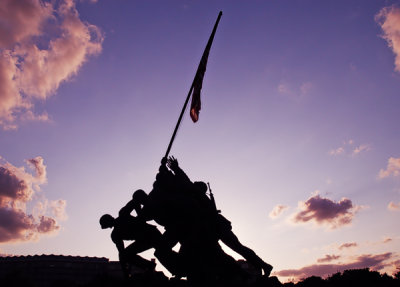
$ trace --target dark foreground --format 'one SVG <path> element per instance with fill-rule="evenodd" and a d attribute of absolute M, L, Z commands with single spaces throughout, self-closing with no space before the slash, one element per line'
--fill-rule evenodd
<path fill-rule="evenodd" d="M 354 287 L 360 286 L 365 287 L 369 286 L 384 287 L 400 286 L 400 271 L 392 277 L 386 274 L 381 274 L 375 271 L 371 271 L 368 269 L 358 269 L 348 270 L 334 274 L 324 279 L 320 277 L 312 276 L 295 283 L 291 282 L 286 283 L 282 283 L 274 276 L 270 277 L 256 276 L 252 278 L 248 278 L 246 282 L 211 282 L 191 283 L 185 280 L 168 279 L 162 272 L 153 272 L 137 274 L 128 280 L 124 280 L 113 276 L 105 275 L 99 275 L 89 282 L 84 284 L 80 284 L 71 279 L 54 279 L 52 283 L 47 281 L 45 285 L 40 282 L 35 282 L 20 272 L 12 274 L 8 274 L 5 278 L 1 278 L 1 286 L 14 287 L 12 286 L 39 287 L 45 286 L 70 287 L 126 287 L 130 286 L 135 287 L 193 287 L 201 286 L 220 287 L 274 287 L 287 286 L 312 287 L 316 286 L 321 287 L 345 287 L 349 286 Z"/>

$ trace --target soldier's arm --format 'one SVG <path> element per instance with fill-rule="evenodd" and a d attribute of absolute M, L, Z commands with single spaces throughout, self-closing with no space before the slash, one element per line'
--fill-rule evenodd
<path fill-rule="evenodd" d="M 134 209 L 136 210 L 136 212 L 140 209 L 140 205 L 134 200 L 132 199 L 119 211 L 119 217 L 122 217 L 129 216 Z"/>
<path fill-rule="evenodd" d="M 179 166 L 177 159 L 176 159 L 172 156 L 168 158 L 167 165 L 181 181 L 188 183 L 191 183 L 191 181 L 189 177 L 186 174 Z"/>

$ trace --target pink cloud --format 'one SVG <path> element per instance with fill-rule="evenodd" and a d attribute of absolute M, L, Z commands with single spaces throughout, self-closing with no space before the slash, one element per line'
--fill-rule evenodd
<path fill-rule="evenodd" d="M 299 207 L 300 211 L 295 214 L 293 218 L 294 223 L 298 223 L 313 222 L 319 225 L 325 225 L 332 229 L 334 229 L 351 223 L 355 214 L 359 209 L 359 207 L 354 207 L 350 199 L 344 198 L 338 202 L 335 202 L 327 198 L 323 198 L 319 195 L 315 195 L 307 200 L 306 202 L 300 202 Z"/>
<path fill-rule="evenodd" d="M 35 170 L 37 180 L 41 183 L 45 183 L 47 179 L 46 167 L 43 163 L 43 161 L 44 161 L 42 157 L 38 156 L 38 157 L 31 159 L 27 160 L 27 161 Z"/>
<path fill-rule="evenodd" d="M 400 202 L 396 204 L 397 203 L 391 202 L 388 204 L 388 209 L 392 211 L 400 211 Z"/>
<path fill-rule="evenodd" d="M 29 174 L 7 163 L 0 165 L 0 207 L 8 200 L 16 200 L 24 202 L 30 201 L 34 192 L 32 186 L 33 180 L 32 182 L 33 177 Z"/>
<path fill-rule="evenodd" d="M 385 238 L 383 241 L 383 243 L 388 243 L 393 241 L 393 239 L 391 238 Z"/>
<path fill-rule="evenodd" d="M 389 157 L 388 163 L 386 169 L 380 169 L 378 177 L 381 179 L 391 176 L 399 176 L 400 174 L 400 158 Z"/>
<path fill-rule="evenodd" d="M 369 151 L 371 149 L 370 145 L 366 144 L 362 144 L 354 148 L 352 155 L 353 153 L 353 155 L 357 155 L 363 152 Z"/>
<path fill-rule="evenodd" d="M 297 269 L 287 269 L 272 273 L 278 276 L 295 278 L 295 280 L 299 280 L 306 277 L 315 276 L 326 277 L 335 273 L 350 269 L 354 269 L 369 268 L 376 271 L 382 270 L 383 268 L 392 264 L 393 263 L 385 262 L 393 257 L 392 253 L 388 252 L 388 253 L 373 255 L 368 254 L 366 255 L 361 255 L 355 258 L 351 261 L 346 263 L 334 264 L 315 264 L 307 266 Z"/>
<path fill-rule="evenodd" d="M 43 216 L 40 217 L 40 222 L 37 226 L 37 231 L 40 233 L 49 233 L 59 229 L 60 228 L 57 224 L 56 220 L 52 218 Z"/>
<path fill-rule="evenodd" d="M 46 169 L 43 158 L 41 156 L 25 161 L 34 168 L 34 174 L 27 173 L 24 167 L 16 167 L 1 158 L 0 167 L 0 243 L 37 240 L 43 234 L 52 234 L 57 232 L 60 228 L 56 219 L 66 219 L 65 208 L 66 204 L 65 200 L 51 201 L 49 213 L 50 212 L 54 218 L 45 214 L 48 212 L 47 204 L 48 200 L 44 198 L 43 200 L 36 203 L 36 207 L 31 213 L 27 211 L 27 203 L 33 200 L 33 195 L 40 190 L 40 185 L 47 182 Z"/>
<path fill-rule="evenodd" d="M 59 200 L 54 201 L 50 202 L 50 208 L 52 215 L 56 218 L 60 220 L 65 220 L 67 219 L 67 215 L 65 210 L 66 208 L 66 200 L 59 199 Z"/>
<path fill-rule="evenodd" d="M 13 129 L 17 127 L 17 120 L 48 120 L 48 114 L 35 115 L 34 110 L 34 104 L 37 99 L 43 100 L 53 95 L 61 84 L 76 75 L 89 56 L 97 54 L 101 52 L 103 37 L 98 27 L 82 21 L 75 6 L 75 2 L 71 0 L 64 0 L 56 7 L 56 2 L 47 2 L 26 0 L 20 1 L 7 0 L 0 2 L 0 9 L 1 13 L 14 16 L 6 16 L 0 23 L 0 125 L 5 129 Z M 47 48 L 39 48 L 35 42 L 42 42 L 49 38 Z M 14 4 L 18 1 L 21 5 Z M 14 27 L 12 30 L 7 27 Z"/>
<path fill-rule="evenodd" d="M 342 250 L 342 249 L 354 247 L 358 246 L 359 245 L 355 242 L 352 242 L 348 243 L 344 243 L 339 246 L 339 249 Z"/>
<path fill-rule="evenodd" d="M 287 84 L 283 83 L 281 83 L 279 84 L 277 89 L 279 93 L 285 95 L 289 95 L 293 93 Z"/>
<path fill-rule="evenodd" d="M 338 148 L 330 150 L 329 153 L 330 155 L 335 156 L 339 155 L 344 154 L 345 150 L 344 147 L 338 147 Z"/>
<path fill-rule="evenodd" d="M 400 72 L 400 8 L 393 6 L 389 6 L 391 7 L 386 7 L 380 10 L 380 12 L 374 18 L 381 27 L 383 31 L 382 37 L 387 41 L 388 45 L 392 50 L 395 55 L 395 70 Z"/>
<path fill-rule="evenodd" d="M 50 218 L 46 218 L 42 217 L 38 220 L 31 215 L 26 214 L 23 210 L 18 209 L 14 208 L 6 208 L 2 207 L 0 210 L 0 243 L 12 242 L 19 241 L 34 241 L 38 239 L 39 233 L 52 233 L 60 228 L 55 221 L 49 223 Z"/>
<path fill-rule="evenodd" d="M 317 259 L 317 262 L 320 263 L 330 262 L 338 259 L 342 256 L 339 255 L 325 255 L 325 257 Z"/>
<path fill-rule="evenodd" d="M 269 212 L 269 217 L 272 218 L 276 218 L 280 216 L 288 207 L 289 206 L 283 205 L 277 205 L 277 207 L 276 205 L 270 213 Z"/>
<path fill-rule="evenodd" d="M 371 149 L 371 145 L 369 144 L 361 144 L 357 146 L 354 147 L 354 141 L 352 140 L 347 140 L 349 141 L 344 141 L 342 145 L 341 146 L 336 148 L 329 151 L 329 155 L 333 156 L 346 155 L 351 156 L 349 155 L 355 156 L 361 153 L 369 151 Z"/>
<path fill-rule="evenodd" d="M 51 17 L 53 10 L 52 5 L 38 0 L 21 0 L 17 1 L 13 0 L 2 0 L 0 3 L 0 48 L 12 47 L 14 43 L 21 42 L 31 37 L 40 35 L 45 20 Z"/>

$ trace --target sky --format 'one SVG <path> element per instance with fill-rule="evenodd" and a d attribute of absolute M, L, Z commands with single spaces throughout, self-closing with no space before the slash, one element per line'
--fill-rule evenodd
<path fill-rule="evenodd" d="M 186 112 L 171 152 L 191 179 L 210 182 L 219 210 L 232 222 L 233 230 L 243 244 L 251 248 L 267 262 L 274 266 L 273 273 L 284 282 L 315 275 L 324 277 L 346 269 L 367 267 L 391 275 L 400 267 L 400 1 L 378 0 L 315 1 L 307 0 L 257 1 L 219 0 L 213 1 L 174 0 L 170 1 L 86 0 L 2 0 L 0 4 L 0 252 L 3 256 L 45 254 L 104 257 L 118 261 L 117 251 L 110 239 L 110 230 L 101 230 L 98 221 L 103 213 L 117 214 L 137 188 L 150 192 L 161 160 L 165 152 L 203 51 L 219 11 L 223 13 L 209 57 L 202 92 L 202 106 L 198 123 L 193 123 Z M 153 250 L 145 252 L 145 257 L 153 258 Z M 226 252 L 239 259 L 238 255 L 226 248 Z"/>

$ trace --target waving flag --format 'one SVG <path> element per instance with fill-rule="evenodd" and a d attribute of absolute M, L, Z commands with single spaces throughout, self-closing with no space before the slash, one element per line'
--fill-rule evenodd
<path fill-rule="evenodd" d="M 207 53 L 204 54 L 200 64 L 199 69 L 195 77 L 194 83 L 193 90 L 191 105 L 190 112 L 190 116 L 193 122 L 197 122 L 199 117 L 199 113 L 201 109 L 201 98 L 200 98 L 203 80 L 206 69 L 207 62 L 208 58 L 208 53 L 210 51 L 206 51 Z"/>

